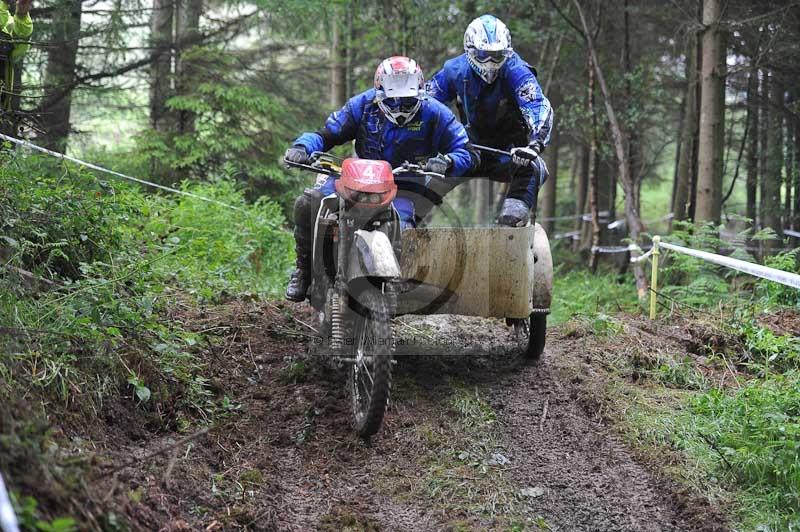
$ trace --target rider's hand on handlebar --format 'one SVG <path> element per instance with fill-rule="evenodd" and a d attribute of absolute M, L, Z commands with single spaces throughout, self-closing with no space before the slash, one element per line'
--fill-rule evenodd
<path fill-rule="evenodd" d="M 285 160 L 291 162 L 299 164 L 308 164 L 310 161 L 310 156 L 303 147 L 297 146 L 293 146 L 286 151 L 284 156 Z"/>
<path fill-rule="evenodd" d="M 425 166 L 425 171 L 443 175 L 445 175 L 452 162 L 448 156 L 442 155 L 437 155 L 439 156 L 429 158 Z"/>
<path fill-rule="evenodd" d="M 537 144 L 532 144 L 526 147 L 516 147 L 511 150 L 512 162 L 519 166 L 532 166 L 539 156 L 541 149 Z"/>

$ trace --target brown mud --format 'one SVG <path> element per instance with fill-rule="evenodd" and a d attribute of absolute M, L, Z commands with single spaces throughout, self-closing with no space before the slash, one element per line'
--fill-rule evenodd
<path fill-rule="evenodd" d="M 313 316 L 305 306 L 236 302 L 211 312 L 180 317 L 199 331 L 220 326 L 222 341 L 207 355 L 212 387 L 218 395 L 230 397 L 230 413 L 214 421 L 207 433 L 196 424 L 178 431 L 153 432 L 134 415 L 114 422 L 100 419 L 87 426 L 59 426 L 67 436 L 90 441 L 95 458 L 84 477 L 94 508 L 110 508 L 134 530 L 571 530 L 635 531 L 728 530 L 724 516 L 705 501 L 688 494 L 658 473 L 657 467 L 625 444 L 605 414 L 593 374 L 603 370 L 591 353 L 592 336 L 565 326 L 551 330 L 544 359 L 535 366 L 522 361 L 507 328 L 500 321 L 458 317 L 400 318 L 395 328 L 399 338 L 391 404 L 380 433 L 367 443 L 353 436 L 349 428 L 349 405 L 344 373 L 326 364 L 313 346 Z"/>

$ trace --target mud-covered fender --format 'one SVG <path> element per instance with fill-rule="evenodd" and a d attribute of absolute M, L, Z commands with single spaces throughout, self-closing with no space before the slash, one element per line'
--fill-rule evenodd
<path fill-rule="evenodd" d="M 348 282 L 358 278 L 369 277 L 377 277 L 391 279 L 398 279 L 401 274 L 399 264 L 391 242 L 386 234 L 380 231 L 374 231 L 356 230 L 351 250 L 347 272 Z"/>
<path fill-rule="evenodd" d="M 549 313 L 552 299 L 553 279 L 553 262 L 548 237 L 544 229 L 537 223 L 535 226 L 535 231 L 533 239 L 533 283 L 532 306 L 533 312 L 538 313 Z"/>

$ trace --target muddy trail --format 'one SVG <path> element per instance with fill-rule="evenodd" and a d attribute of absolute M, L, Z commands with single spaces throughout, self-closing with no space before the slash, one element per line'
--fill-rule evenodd
<path fill-rule="evenodd" d="M 233 303 L 216 312 L 182 317 L 199 330 L 220 327 L 221 340 L 208 359 L 214 391 L 230 398 L 230 414 L 216 421 L 209 431 L 193 432 L 197 426 L 182 431 L 153 433 L 132 418 L 96 426 L 89 437 L 96 453 L 115 468 L 87 478 L 95 497 L 121 514 L 133 529 L 150 530 L 474 530 L 617 530 L 622 531 L 727 530 L 723 515 L 703 501 L 689 496 L 656 473 L 656 468 L 627 447 L 606 420 L 591 383 L 591 360 L 586 354 L 586 339 L 576 340 L 574 330 L 553 328 L 543 360 L 537 365 L 526 364 L 514 349 L 508 329 L 499 321 L 456 317 L 401 318 L 394 327 L 400 339 L 390 407 L 381 432 L 367 444 L 351 434 L 344 371 L 329 368 L 318 356 L 307 326 L 313 318 L 303 305 Z"/>

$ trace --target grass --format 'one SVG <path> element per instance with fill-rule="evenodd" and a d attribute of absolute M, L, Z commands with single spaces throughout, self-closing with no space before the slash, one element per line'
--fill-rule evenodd
<path fill-rule="evenodd" d="M 197 411 L 209 408 L 203 370 L 196 357 L 206 339 L 185 329 L 170 313 L 174 307 L 221 300 L 232 295 L 273 295 L 282 283 L 290 261 L 291 237 L 282 230 L 283 220 L 276 205 L 261 202 L 247 207 L 241 194 L 229 181 L 191 187 L 191 192 L 241 207 L 240 213 L 191 198 L 150 196 L 124 184 L 107 183 L 68 167 L 48 167 L 35 158 L 0 168 L 0 239 L 6 267 L 0 273 L 0 321 L 14 330 L 0 339 L 3 356 L 0 374 L 6 385 L 43 389 L 67 405 L 76 394 L 93 399 L 88 405 L 99 409 L 106 397 L 130 394 L 140 403 L 165 403 L 177 397 Z M 39 282 L 21 284 L 17 271 L 26 271 Z"/>
<path fill-rule="evenodd" d="M 579 315 L 593 317 L 599 316 L 598 328 L 613 329 L 612 319 L 607 316 L 620 311 L 637 311 L 639 307 L 634 283 L 631 276 L 617 277 L 609 273 L 596 275 L 582 269 L 567 271 L 557 267 L 554 274 L 552 313 L 548 319 L 549 324 L 557 325 Z"/>
<path fill-rule="evenodd" d="M 26 398 L 0 415 L 0 468 L 23 488 L 17 510 L 37 521 L 31 526 L 54 531 L 69 524 L 48 513 L 49 507 L 70 508 L 79 514 L 85 510 L 57 498 L 53 493 L 82 493 L 73 477 L 80 476 L 75 467 L 64 467 L 56 457 L 40 451 L 55 442 L 44 416 L 51 418 L 75 414 L 92 419 L 115 415 L 124 408 L 156 430 L 176 421 L 186 429 L 190 423 L 203 424 L 234 409 L 229 398 L 211 393 L 201 355 L 215 339 L 190 331 L 182 316 L 186 310 L 231 297 L 266 297 L 278 292 L 291 261 L 291 237 L 283 228 L 284 221 L 277 206 L 264 201 L 247 204 L 241 191 L 228 181 L 183 187 L 188 191 L 238 207 L 239 212 L 188 197 L 150 195 L 125 183 L 103 181 L 70 165 L 54 165 L 35 156 L 0 161 L 0 322 L 5 327 L 0 337 L 0 404 L 9 405 L 14 398 Z M 48 475 L 52 482 L 29 481 L 29 475 Z"/>
<path fill-rule="evenodd" d="M 778 335 L 749 321 L 743 322 L 735 319 L 729 322 L 718 322 L 715 326 L 737 334 L 741 343 L 729 348 L 728 356 L 731 364 L 737 364 L 737 378 L 713 381 L 698 368 L 695 357 L 675 357 L 657 356 L 645 374 L 664 387 L 633 386 L 628 383 L 624 374 L 612 375 L 617 389 L 609 389 L 608 394 L 616 400 L 625 396 L 625 407 L 619 406 L 623 431 L 669 474 L 730 511 L 738 529 L 763 531 L 796 530 L 800 527 L 800 374 L 798 366 L 796 338 Z M 712 346 L 708 347 L 709 357 L 706 364 L 715 364 Z"/>
<path fill-rule="evenodd" d="M 572 319 L 571 326 L 598 338 L 608 337 L 617 363 L 604 366 L 608 380 L 603 386 L 604 401 L 616 410 L 621 431 L 668 474 L 729 511 L 736 529 L 765 531 L 800 530 L 800 341 L 792 335 L 779 334 L 759 324 L 761 313 L 800 307 L 798 292 L 769 282 L 732 283 L 732 274 L 694 259 L 673 255 L 662 272 L 662 289 L 679 304 L 674 314 L 685 304 L 695 308 L 694 321 L 704 320 L 709 331 L 716 331 L 701 350 L 705 357 L 659 352 L 657 342 L 643 346 L 645 359 L 636 361 L 636 350 L 625 349 L 625 360 L 620 362 L 614 337 L 628 334 L 620 311 L 639 313 L 631 276 L 621 280 L 606 271 L 596 275 L 580 270 L 555 272 L 552 323 L 557 324 Z M 696 248 L 713 249 L 719 244 L 713 227 L 681 229 L 673 236 Z M 767 259 L 768 265 L 788 271 L 798 271 L 795 251 Z M 735 378 L 715 377 L 713 368 L 725 372 L 735 371 Z"/>
<path fill-rule="evenodd" d="M 738 390 L 732 392 L 714 388 L 705 393 L 674 392 L 672 401 L 656 401 L 651 397 L 639 397 L 629 409 L 626 421 L 628 431 L 639 445 L 652 448 L 662 464 L 676 477 L 723 506 L 731 508 L 740 530 L 796 530 L 800 523 L 800 375 L 793 373 L 786 375 L 776 375 L 766 379 L 754 379 Z M 677 454 L 677 458 L 668 461 L 665 457 Z"/>

